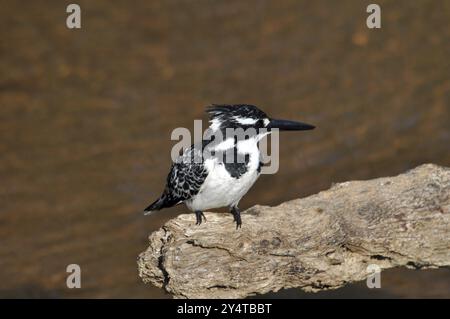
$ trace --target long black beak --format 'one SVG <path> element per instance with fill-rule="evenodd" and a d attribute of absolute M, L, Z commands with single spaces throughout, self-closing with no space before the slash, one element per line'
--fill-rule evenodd
<path fill-rule="evenodd" d="M 271 119 L 269 124 L 266 129 L 270 130 L 276 128 L 280 130 L 281 131 L 288 131 L 307 130 L 311 130 L 315 128 L 315 126 L 308 124 L 300 122 L 293 121 L 287 120 Z"/>

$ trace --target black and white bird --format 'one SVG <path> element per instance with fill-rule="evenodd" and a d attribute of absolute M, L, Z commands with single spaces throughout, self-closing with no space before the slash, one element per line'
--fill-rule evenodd
<path fill-rule="evenodd" d="M 309 124 L 286 120 L 279 120 L 270 118 L 256 106 L 244 104 L 237 105 L 214 105 L 206 109 L 210 119 L 210 126 L 207 132 L 208 137 L 186 149 L 173 163 L 169 172 L 165 189 L 160 197 L 145 209 L 145 215 L 150 214 L 163 208 L 167 208 L 184 202 L 188 208 L 196 214 L 196 224 L 200 225 L 205 217 L 203 212 L 210 209 L 228 207 L 234 218 L 238 229 L 242 223 L 238 203 L 256 181 L 260 174 L 262 165 L 259 144 L 261 139 L 275 129 L 284 130 L 310 130 L 315 128 Z M 247 135 L 235 133 L 230 136 L 230 128 L 232 133 L 245 131 Z M 221 139 L 215 139 L 218 135 Z"/>

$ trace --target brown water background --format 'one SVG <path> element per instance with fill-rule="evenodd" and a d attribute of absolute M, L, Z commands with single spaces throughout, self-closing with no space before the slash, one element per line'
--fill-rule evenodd
<path fill-rule="evenodd" d="M 206 119 L 203 109 L 211 103 L 249 103 L 257 105 L 274 117 L 296 119 L 315 124 L 318 128 L 313 132 L 281 134 L 280 169 L 276 175 L 263 176 L 241 202 L 242 209 L 256 204 L 273 205 L 328 188 L 333 182 L 393 175 L 427 162 L 450 166 L 450 1 L 428 0 L 376 1 L 382 8 L 382 29 L 368 30 L 365 23 L 367 1 L 209 1 L 77 1 L 82 10 L 82 29 L 69 31 L 65 25 L 67 1 L 18 1 L 0 0 L 0 283 L 0 297 L 168 297 L 160 289 L 142 284 L 137 275 L 136 256 L 146 248 L 147 236 L 169 219 L 186 210 L 181 206 L 147 218 L 140 213 L 161 191 L 170 165 L 171 131 L 177 127 L 193 128 L 193 119 Z M 362 282 L 331 292 L 312 295 L 292 290 L 269 296 L 282 297 L 450 297 L 450 269 L 423 271 L 395 269 L 382 274 L 382 290 L 368 290 Z M 66 289 L 66 265 L 78 263 L 82 270 L 82 289 Z"/>

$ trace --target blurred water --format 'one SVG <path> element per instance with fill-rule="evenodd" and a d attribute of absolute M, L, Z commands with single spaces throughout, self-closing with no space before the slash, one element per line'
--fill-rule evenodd
<path fill-rule="evenodd" d="M 168 297 L 159 289 L 143 285 L 137 277 L 136 256 L 145 249 L 148 234 L 185 209 L 178 207 L 149 218 L 142 217 L 141 210 L 161 192 L 170 163 L 170 131 L 176 127 L 193 128 L 193 119 L 206 119 L 202 109 L 210 103 L 252 103 L 276 117 L 298 119 L 318 125 L 314 133 L 282 134 L 280 169 L 277 175 L 263 176 L 242 202 L 242 209 L 257 204 L 271 205 L 326 189 L 334 182 L 396 174 L 426 162 L 450 166 L 450 42 L 450 1 L 381 1 L 383 24 L 381 31 L 365 29 L 366 3 L 359 1 L 197 1 L 113 1 L 78 1 L 82 9 L 82 29 L 76 31 L 65 28 L 65 2 L 36 0 L 28 2 L 2 0 L 0 26 L 0 178 L 1 213 L 0 218 L 0 297 Z M 378 295 L 406 297 L 450 297 L 450 271 L 446 269 L 433 271 L 390 270 Z M 65 268 L 70 262 L 82 266 L 82 290 L 65 289 Z M 333 296 L 353 296 L 361 292 L 361 283 L 332 292 Z M 331 296 L 301 294 L 297 289 L 275 294 L 279 297 Z"/>

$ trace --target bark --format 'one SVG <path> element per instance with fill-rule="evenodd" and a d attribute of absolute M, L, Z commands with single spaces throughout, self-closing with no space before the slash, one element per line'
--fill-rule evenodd
<path fill-rule="evenodd" d="M 240 298 L 286 288 L 298 287 L 306 291 L 315 291 L 338 288 L 350 282 L 364 280 L 369 274 L 367 265 L 376 264 L 382 269 L 400 266 L 412 268 L 435 268 L 450 265 L 450 168 L 427 164 L 397 176 L 363 181 L 354 181 L 337 184 L 327 190 L 306 198 L 289 201 L 275 207 L 255 206 L 242 213 L 242 228 L 236 231 L 232 215 L 221 213 L 205 213 L 208 222 L 196 227 L 194 214 L 183 214 L 169 221 L 159 230 L 149 235 L 150 245 L 138 258 L 139 274 L 143 281 L 163 288 L 177 298 Z"/>

